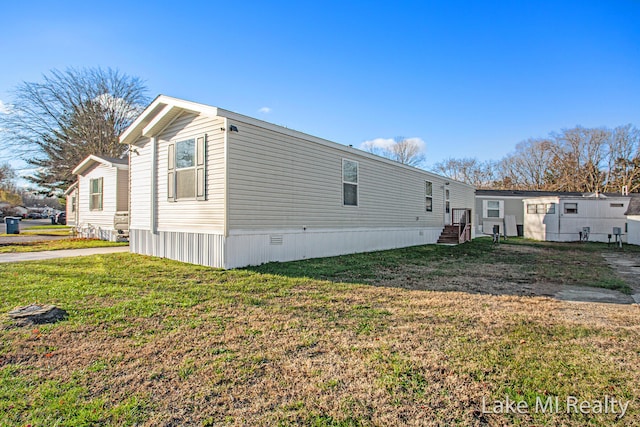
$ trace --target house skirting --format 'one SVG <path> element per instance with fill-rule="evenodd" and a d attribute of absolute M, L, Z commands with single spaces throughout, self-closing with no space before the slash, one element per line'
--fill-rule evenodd
<path fill-rule="evenodd" d="M 286 230 L 235 231 L 226 237 L 220 234 L 160 231 L 155 234 L 148 230 L 130 229 L 130 251 L 136 253 L 168 258 L 184 262 L 220 268 L 236 268 L 276 261 L 280 262 L 389 249 L 435 243 L 442 232 L 443 227 L 424 227 L 420 228 L 362 229 Z"/>

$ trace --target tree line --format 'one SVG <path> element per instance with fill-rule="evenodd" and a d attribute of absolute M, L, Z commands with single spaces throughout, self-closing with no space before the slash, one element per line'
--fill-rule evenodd
<path fill-rule="evenodd" d="M 76 69 L 70 68 L 64 71 L 52 70 L 39 82 L 23 82 L 15 88 L 8 113 L 0 114 L 1 146 L 15 158 L 21 158 L 36 171 L 25 178 L 46 194 L 56 194 L 66 189 L 75 179 L 71 171 L 85 158 L 91 154 L 110 157 L 122 157 L 128 148 L 118 142 L 119 135 L 131 124 L 147 103 L 146 88 L 142 80 L 112 69 L 90 68 Z"/>
<path fill-rule="evenodd" d="M 631 124 L 611 128 L 587 128 L 580 126 L 555 132 L 544 138 L 533 138 L 519 143 L 513 152 L 498 161 L 480 161 L 475 158 L 450 158 L 435 164 L 432 169 L 436 173 L 485 189 L 541 190 L 550 191 L 601 192 L 620 192 L 624 189 L 629 192 L 640 192 L 640 130 Z"/>

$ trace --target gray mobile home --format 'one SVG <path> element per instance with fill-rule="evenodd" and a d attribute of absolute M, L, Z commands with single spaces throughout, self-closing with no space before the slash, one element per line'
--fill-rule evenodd
<path fill-rule="evenodd" d="M 461 222 L 459 212 L 470 222 L 474 199 L 474 187 L 346 146 L 219 108 L 159 95 L 120 137 L 121 143 L 130 145 L 130 249 L 134 252 L 216 267 L 233 268 L 275 261 L 286 261 L 435 243 L 448 223 Z"/>

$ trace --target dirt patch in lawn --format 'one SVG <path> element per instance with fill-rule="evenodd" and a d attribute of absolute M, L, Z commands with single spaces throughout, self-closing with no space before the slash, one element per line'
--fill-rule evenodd
<path fill-rule="evenodd" d="M 639 254 L 603 254 L 608 263 L 633 290 L 629 295 L 613 289 L 582 285 L 563 277 L 558 277 L 551 280 L 538 272 L 550 274 L 544 270 L 553 270 L 555 266 L 571 264 L 578 269 L 588 269 L 590 264 L 589 259 L 581 259 L 580 254 L 574 251 L 564 251 L 565 257 L 548 257 L 549 248 L 503 244 L 493 252 L 492 259 L 462 263 L 459 259 L 450 261 L 444 260 L 427 266 L 407 264 L 400 264 L 391 268 L 383 268 L 378 271 L 378 278 L 368 282 L 374 285 L 416 290 L 459 292 L 494 295 L 531 296 L 550 297 L 566 301 L 629 304 L 640 301 L 634 299 L 633 293 L 640 294 L 640 263 Z M 522 259 L 530 263 L 508 262 L 500 262 L 501 259 L 510 260 L 523 255 L 540 255 L 540 257 Z"/>

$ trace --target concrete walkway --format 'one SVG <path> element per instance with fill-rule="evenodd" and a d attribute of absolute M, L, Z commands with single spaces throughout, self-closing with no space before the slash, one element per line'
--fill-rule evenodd
<path fill-rule="evenodd" d="M 0 254 L 0 263 L 6 263 L 27 261 L 44 260 L 59 258 L 96 255 L 103 254 L 129 252 L 129 246 L 115 246 L 113 247 L 100 247 L 96 248 L 74 249 L 33 252 L 9 253 Z"/>

